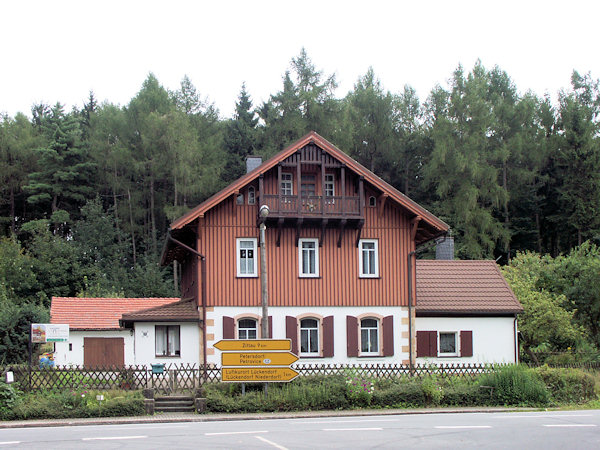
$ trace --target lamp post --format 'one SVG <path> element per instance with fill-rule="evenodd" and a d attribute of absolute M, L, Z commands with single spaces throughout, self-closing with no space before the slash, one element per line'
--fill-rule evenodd
<path fill-rule="evenodd" d="M 269 207 L 266 205 L 262 205 L 259 210 L 259 214 L 261 219 L 259 227 L 260 231 L 261 279 L 261 296 L 262 312 L 261 335 L 262 338 L 270 338 L 268 328 L 268 297 L 267 274 L 267 262 L 266 251 L 265 232 L 266 228 L 265 221 L 269 214 Z"/>

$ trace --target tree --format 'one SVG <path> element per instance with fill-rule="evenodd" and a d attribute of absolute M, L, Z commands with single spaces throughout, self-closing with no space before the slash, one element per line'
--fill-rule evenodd
<path fill-rule="evenodd" d="M 523 313 L 519 317 L 520 342 L 523 349 L 535 363 L 539 361 L 533 350 L 537 347 L 544 346 L 552 350 L 564 350 L 570 346 L 574 346 L 581 337 L 580 329 L 573 323 L 573 313 L 566 310 L 563 306 L 566 301 L 565 295 L 554 293 L 539 286 L 541 278 L 554 272 L 555 266 L 554 260 L 549 257 L 542 257 L 538 254 L 530 252 L 519 253 L 512 259 L 510 264 L 502 269 L 503 274 L 524 309 Z"/>

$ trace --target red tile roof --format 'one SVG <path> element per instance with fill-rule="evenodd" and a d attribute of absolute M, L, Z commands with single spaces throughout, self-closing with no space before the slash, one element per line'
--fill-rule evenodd
<path fill-rule="evenodd" d="M 120 329 L 119 320 L 125 314 L 178 302 L 181 298 L 88 298 L 66 297 L 52 297 L 50 323 L 69 324 L 70 329 Z"/>
<path fill-rule="evenodd" d="M 522 312 L 522 307 L 502 275 L 495 261 L 437 260 L 418 260 L 416 274 L 417 281 L 416 292 L 417 300 L 416 313 L 455 313 L 512 314 Z"/>
<path fill-rule="evenodd" d="M 198 307 L 194 299 L 188 299 L 139 311 L 123 314 L 122 321 L 132 322 L 135 321 L 198 321 L 200 317 L 199 314 Z"/>

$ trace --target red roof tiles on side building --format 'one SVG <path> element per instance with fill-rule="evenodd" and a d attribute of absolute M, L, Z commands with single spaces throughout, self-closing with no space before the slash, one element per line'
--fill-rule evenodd
<path fill-rule="evenodd" d="M 523 312 L 522 307 L 502 275 L 497 264 L 493 261 L 439 260 L 418 260 L 416 274 L 416 292 L 417 300 L 416 313 L 467 314 L 513 314 Z"/>
<path fill-rule="evenodd" d="M 181 298 L 88 298 L 66 297 L 52 297 L 50 323 L 69 324 L 71 330 L 91 330 L 120 329 L 119 321 L 124 314 L 179 302 Z"/>
<path fill-rule="evenodd" d="M 147 309 L 125 314 L 122 317 L 122 322 L 144 322 L 175 321 L 179 322 L 190 321 L 199 321 L 200 317 L 197 304 L 193 298 Z"/>

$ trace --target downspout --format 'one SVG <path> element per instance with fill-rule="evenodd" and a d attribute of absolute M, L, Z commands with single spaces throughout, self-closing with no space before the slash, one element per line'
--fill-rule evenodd
<path fill-rule="evenodd" d="M 513 325 L 514 335 L 514 339 L 515 359 L 515 364 L 519 364 L 519 347 L 518 340 L 517 319 L 517 314 L 515 314 L 514 319 Z"/>
<path fill-rule="evenodd" d="M 207 334 L 206 329 L 206 257 L 197 251 L 184 243 L 173 238 L 169 231 L 167 239 L 182 247 L 198 257 L 201 265 L 201 275 L 202 279 L 201 284 L 201 296 L 202 318 L 203 358 L 203 363 L 204 367 L 203 374 L 204 381 L 208 380 L 207 379 L 207 345 L 206 338 Z"/>
<path fill-rule="evenodd" d="M 414 364 L 413 354 L 412 321 L 412 300 L 413 294 L 412 271 L 412 259 L 416 254 L 416 250 L 408 253 L 407 257 L 408 273 L 408 322 L 409 344 L 409 366 L 412 371 Z"/>

